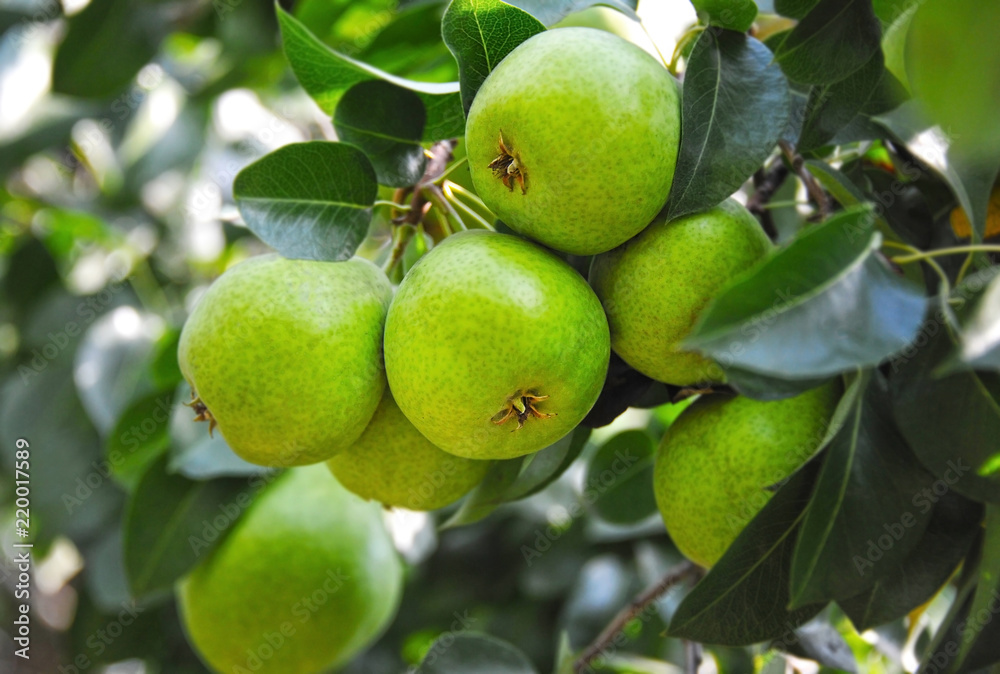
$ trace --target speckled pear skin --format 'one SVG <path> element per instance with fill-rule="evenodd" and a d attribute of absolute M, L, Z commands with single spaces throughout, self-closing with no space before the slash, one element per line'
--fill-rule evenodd
<path fill-rule="evenodd" d="M 305 465 L 326 460 L 357 440 L 373 415 L 386 386 L 381 348 L 383 325 L 393 288 L 382 271 L 370 262 L 359 258 L 340 262 L 290 260 L 272 254 L 249 259 L 224 273 L 204 294 L 184 326 L 179 345 L 179 364 L 186 379 L 214 418 L 228 445 L 241 457 L 255 464 L 277 466 Z"/>
<path fill-rule="evenodd" d="M 718 365 L 696 353 L 680 349 L 680 344 L 689 334 L 703 309 L 728 281 L 751 267 L 773 249 L 773 245 L 751 214 L 740 204 L 730 199 L 714 209 L 668 221 L 662 215 L 636 237 L 615 249 L 594 258 L 588 278 L 606 311 L 611 329 L 613 349 L 633 368 L 658 381 L 680 386 L 725 381 L 724 374 Z"/>
<path fill-rule="evenodd" d="M 809 459 L 825 434 L 841 393 L 840 384 L 828 384 L 791 398 L 768 402 L 717 394 L 698 400 L 680 415 L 663 437 L 655 459 L 654 486 L 656 499 L 666 527 L 678 549 L 692 561 L 707 567 L 715 564 L 739 533 L 766 503 L 773 493 L 769 488 L 783 480 Z"/>
<path fill-rule="evenodd" d="M 492 462 L 461 458 L 443 451 L 429 441 L 408 421 L 387 389 L 371 421 L 360 438 L 348 449 L 326 463 L 341 484 L 354 493 L 364 498 L 377 501 L 387 506 L 396 506 L 419 511 L 433 510 L 452 503 L 466 494 L 484 478 Z"/>
<path fill-rule="evenodd" d="M 680 138 L 680 98 L 676 84 L 665 67 L 640 48 L 610 33 L 590 28 L 564 28 L 543 32 L 523 42 L 496 66 L 477 93 L 467 119 L 466 136 L 470 171 L 477 192 L 492 211 L 514 230 L 552 248 L 577 255 L 589 255 L 607 251 L 634 236 L 650 222 L 667 200 L 675 167 Z M 498 139 L 502 130 L 505 145 L 526 169 L 525 193 L 516 180 L 509 190 L 488 165 L 498 156 Z"/>
<path fill-rule="evenodd" d="M 506 459 L 528 454 L 550 445 L 576 427 L 598 399 L 611 355 L 607 322 L 597 297 L 579 274 L 554 255 L 519 237 L 478 230 L 454 234 L 420 260 L 403 280 L 389 309 L 385 337 L 386 370 L 392 394 L 404 414 L 423 435 L 446 452 L 471 459 Z M 548 397 L 535 405 L 545 419 L 529 415 L 519 430 L 516 417 L 498 425 L 493 420 L 519 391 Z"/>
<path fill-rule="evenodd" d="M 377 638 L 397 612 L 402 586 L 402 566 L 382 521 L 379 505 L 358 498 L 339 485 L 324 465 L 289 470 L 262 490 L 227 536 L 191 574 L 178 585 L 178 604 L 187 636 L 205 662 L 216 672 L 228 674 L 238 667 L 261 674 L 316 674 L 347 660 Z M 248 649 L 259 657 L 262 664 L 250 660 Z"/>

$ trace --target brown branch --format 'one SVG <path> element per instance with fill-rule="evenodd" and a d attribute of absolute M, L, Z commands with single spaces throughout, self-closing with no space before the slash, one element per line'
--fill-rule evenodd
<path fill-rule="evenodd" d="M 774 223 L 771 211 L 765 207 L 784 183 L 789 173 L 787 166 L 779 159 L 771 163 L 770 168 L 758 170 L 753 176 L 754 192 L 747 201 L 747 209 L 760 220 L 765 231 L 772 240 L 776 240 L 778 234 Z"/>
<path fill-rule="evenodd" d="M 821 218 L 825 219 L 830 211 L 830 204 L 828 196 L 809 171 L 804 167 L 804 160 L 786 140 L 780 140 L 778 144 L 785 157 L 798 177 L 802 180 L 810 196 L 817 205 Z"/>
<path fill-rule="evenodd" d="M 683 581 L 700 575 L 702 569 L 689 561 L 685 561 L 669 570 L 665 576 L 657 583 L 640 594 L 627 606 L 620 611 L 591 644 L 582 653 L 573 666 L 574 673 L 579 674 L 613 642 L 623 630 L 628 623 L 643 613 L 649 605 L 657 600 L 668 591 Z"/>
<path fill-rule="evenodd" d="M 684 640 L 685 656 L 685 674 L 697 674 L 699 668 L 702 660 L 701 646 L 696 642 Z"/>

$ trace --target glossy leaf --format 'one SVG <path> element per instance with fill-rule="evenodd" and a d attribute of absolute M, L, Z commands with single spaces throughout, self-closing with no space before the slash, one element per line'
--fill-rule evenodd
<path fill-rule="evenodd" d="M 777 50 L 775 56 L 788 78 L 796 82 L 815 84 L 829 84 L 839 81 L 865 65 L 880 47 L 881 26 L 872 9 L 871 0 L 820 0 L 791 32 Z"/>
<path fill-rule="evenodd" d="M 283 146 L 244 168 L 235 179 L 233 189 L 237 204 L 247 226 L 266 243 L 288 258 L 319 260 L 345 260 L 351 257 L 367 234 L 377 190 L 376 176 L 370 162 L 363 152 L 348 144 L 314 141 Z"/>
<path fill-rule="evenodd" d="M 902 105 L 892 112 L 876 117 L 875 121 L 881 124 L 915 156 L 943 178 L 968 216 L 973 228 L 973 240 L 978 241 L 983 238 L 991 190 L 1000 170 L 1000 152 L 988 157 L 972 157 L 954 147 L 950 138 L 938 127 L 931 126 L 924 117 L 915 101 L 911 101 Z"/>
<path fill-rule="evenodd" d="M 476 93 L 489 74 L 507 54 L 527 39 L 544 31 L 546 27 L 530 14 L 514 6 L 498 0 L 452 0 L 443 18 L 442 27 L 443 38 L 459 64 L 462 104 L 467 113 Z"/>
<path fill-rule="evenodd" d="M 923 294 L 894 274 L 876 254 L 881 242 L 870 209 L 857 208 L 842 212 L 823 224 L 808 229 L 787 247 L 730 284 L 704 311 L 687 344 L 718 361 L 721 365 L 788 379 L 815 379 L 876 364 L 907 345 L 915 337 L 927 306 Z"/>
<path fill-rule="evenodd" d="M 682 105 L 682 137 L 677 164 L 667 208 L 671 218 L 713 207 L 734 192 L 758 169 L 774 148 L 788 120 L 790 99 L 785 77 L 773 62 L 771 53 L 762 43 L 751 37 L 730 30 L 715 29 L 702 31 L 689 58 L 684 82 Z"/>
<path fill-rule="evenodd" d="M 858 396 L 847 422 L 832 440 L 824 455 L 822 467 L 798 537 L 791 572 L 792 607 L 855 596 L 889 573 L 894 566 L 904 560 L 918 543 L 927 525 L 929 511 L 915 513 L 912 502 L 913 495 L 933 485 L 934 477 L 919 465 L 895 427 L 885 396 L 878 382 L 871 382 L 864 393 Z"/>
<path fill-rule="evenodd" d="M 1000 435 L 1000 374 L 966 370 L 938 377 L 937 369 L 951 353 L 952 345 L 945 327 L 934 318 L 921 331 L 921 347 L 905 351 L 894 358 L 890 364 L 894 397 L 894 413 L 902 433 L 921 462 L 950 488 L 972 499 L 1000 503 L 1000 448 L 996 442 Z"/>
<path fill-rule="evenodd" d="M 383 80 L 415 92 L 423 102 L 426 112 L 423 140 L 432 141 L 462 136 L 464 132 L 464 122 L 458 83 L 427 83 L 397 77 L 332 50 L 313 35 L 294 17 L 278 7 L 277 12 L 285 54 L 296 77 L 303 88 L 326 113 L 333 115 L 341 97 L 352 87 L 360 82 L 371 80 Z"/>
<path fill-rule="evenodd" d="M 806 108 L 803 128 L 797 144 L 797 151 L 807 152 L 818 148 L 830 141 L 842 129 L 863 109 L 875 92 L 885 72 L 881 50 L 877 50 L 865 65 L 843 79 L 831 84 L 816 86 L 811 89 Z"/>
<path fill-rule="evenodd" d="M 557 23 L 570 14 L 595 6 L 604 6 L 612 8 L 638 22 L 639 18 L 635 11 L 639 0 L 509 0 L 508 4 L 521 8 L 547 26 Z"/>
<path fill-rule="evenodd" d="M 655 448 L 652 438 L 644 430 L 628 430 L 615 435 L 602 445 L 590 460 L 585 480 L 585 485 L 600 485 L 602 489 L 591 507 L 606 522 L 623 525 L 638 523 L 658 510 L 653 490 L 653 460 Z"/>
<path fill-rule="evenodd" d="M 535 668 L 523 653 L 508 643 L 487 635 L 468 631 L 464 632 L 447 632 L 434 643 L 416 670 L 414 674 L 453 674 L 457 672 L 480 672 L 492 674 L 537 674 Z"/>
<path fill-rule="evenodd" d="M 748 31 L 752 25 L 758 13 L 758 8 L 754 0 L 691 0 L 694 6 L 703 22 L 709 25 L 731 30 L 742 33 Z"/>
<path fill-rule="evenodd" d="M 968 551 L 979 532 L 983 510 L 981 505 L 950 491 L 939 496 L 932 491 L 913 495 L 912 504 L 917 512 L 929 513 L 927 526 L 918 543 L 905 559 L 893 565 L 872 587 L 860 594 L 837 602 L 859 632 L 902 618 L 931 599 L 948 580 Z"/>
<path fill-rule="evenodd" d="M 739 535 L 724 555 L 681 603 L 670 622 L 666 635 L 710 644 L 747 645 L 784 636 L 817 614 L 823 608 L 820 604 L 789 611 L 789 576 L 796 535 L 805 513 L 815 472 L 813 464 L 808 464 L 789 479 Z"/>
<path fill-rule="evenodd" d="M 126 574 L 133 594 L 138 597 L 169 590 L 175 582 L 192 568 L 225 534 L 250 502 L 252 495 L 246 480 L 218 480 L 207 482 L 194 482 L 178 475 L 170 475 L 166 472 L 167 458 L 163 456 L 149 468 L 138 484 L 127 507 L 124 524 L 124 554 Z"/>
<path fill-rule="evenodd" d="M 414 92 L 380 80 L 371 80 L 356 84 L 346 92 L 337 105 L 333 119 L 338 138 L 363 150 L 370 160 L 379 183 L 391 187 L 402 187 L 415 184 L 423 175 L 427 160 L 424 150 L 420 144 L 426 115 L 422 101 Z"/>

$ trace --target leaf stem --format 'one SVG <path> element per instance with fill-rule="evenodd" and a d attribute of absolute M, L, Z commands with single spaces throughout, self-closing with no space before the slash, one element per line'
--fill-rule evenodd
<path fill-rule="evenodd" d="M 461 217 L 445 196 L 440 187 L 435 184 L 428 184 L 423 189 L 428 201 L 438 208 L 445 219 L 451 232 L 464 231 L 468 229 Z"/>
<path fill-rule="evenodd" d="M 412 226 L 406 225 L 398 225 L 393 228 L 390 254 L 383 266 L 383 270 L 387 275 L 391 273 L 393 269 L 402 257 L 406 247 L 415 230 Z"/>
<path fill-rule="evenodd" d="M 436 183 L 441 181 L 445 179 L 452 172 L 457 168 L 468 162 L 468 157 L 463 157 L 452 164 L 445 169 L 434 181 Z"/>
<path fill-rule="evenodd" d="M 681 56 L 688 43 L 697 37 L 705 30 L 706 26 L 696 26 L 689 30 L 678 40 L 667 68 L 672 75 L 677 76 L 677 70 Z"/>
<path fill-rule="evenodd" d="M 657 583 L 640 594 L 627 606 L 623 608 L 573 664 L 574 673 L 579 674 L 615 641 L 628 623 L 642 614 L 648 606 L 658 600 L 665 593 L 683 581 L 700 576 L 702 569 L 689 561 L 684 561 L 670 569 Z"/>
<path fill-rule="evenodd" d="M 778 145 L 793 170 L 804 184 L 808 192 L 819 208 L 821 216 L 824 220 L 830 211 L 830 204 L 827 194 L 804 165 L 804 159 L 786 140 L 779 140 Z"/>
<path fill-rule="evenodd" d="M 937 249 L 929 251 L 921 251 L 914 249 L 914 253 L 910 255 L 895 257 L 891 260 L 897 264 L 905 264 L 917 261 L 929 261 L 935 257 L 957 254 L 966 254 L 978 252 L 993 252 L 1000 253 L 1000 245 L 971 245 L 969 246 L 961 246 Z"/>
<path fill-rule="evenodd" d="M 373 207 L 384 206 L 388 206 L 394 209 L 401 211 L 406 212 L 411 210 L 411 205 L 401 204 L 391 200 L 377 200 L 373 203 Z"/>
<path fill-rule="evenodd" d="M 460 209 L 470 217 L 483 229 L 495 231 L 492 225 L 457 197 L 457 193 L 477 202 L 484 210 L 488 210 L 479 198 L 474 194 L 466 190 L 459 185 L 450 181 L 446 181 L 442 188 L 444 195 L 452 204 Z"/>

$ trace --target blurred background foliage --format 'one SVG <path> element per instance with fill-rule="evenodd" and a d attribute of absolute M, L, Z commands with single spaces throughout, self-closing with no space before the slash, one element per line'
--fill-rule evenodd
<path fill-rule="evenodd" d="M 242 167 L 287 142 L 335 136 L 330 120 L 309 100 L 291 75 L 279 48 L 274 6 L 267 0 L 11 0 L 0 5 L 0 433 L 0 538 L 7 556 L 14 532 L 13 454 L 17 437 L 31 440 L 32 535 L 36 561 L 32 661 L 14 663 L 8 628 L 13 619 L 15 575 L 9 557 L 0 557 L 0 669 L 7 671 L 205 672 L 183 637 L 171 593 L 154 585 L 144 598 L 131 597 L 125 575 L 122 524 L 128 499 L 145 470 L 166 453 L 180 494 L 201 480 L 249 473 L 218 438 L 193 424 L 175 355 L 179 329 L 198 295 L 227 267 L 265 248 L 240 223 L 231 195 L 231 181 Z M 520 646 L 541 671 L 551 670 L 560 638 L 576 651 L 591 641 L 623 605 L 680 560 L 651 502 L 650 449 L 678 409 L 663 404 L 651 410 L 633 409 L 589 438 L 581 460 L 548 488 L 473 525 L 436 531 L 454 510 L 429 515 L 396 511 L 385 516 L 409 567 L 404 601 L 392 628 L 347 672 L 398 672 L 420 661 L 436 638 L 449 631 L 485 631 Z M 333 48 L 392 73 L 426 81 L 454 81 L 458 69 L 439 36 L 444 3 L 436 0 L 302 0 L 281 4 Z M 710 652 L 704 667 L 722 672 L 783 671 L 789 661 L 812 673 L 843 663 L 848 648 L 870 672 L 898 672 L 944 617 L 948 591 L 905 629 L 902 623 L 857 635 L 841 615 L 829 611 L 807 628 L 791 661 L 771 651 L 721 648 Z M 629 654 L 614 657 L 609 672 L 676 672 L 685 660 L 682 643 L 658 637 L 683 591 L 676 591 L 648 619 L 629 626 Z M 696 19 L 688 2 L 648 0 L 639 11 L 657 13 L 659 47 L 669 54 L 675 38 Z M 584 493 L 622 445 L 642 456 L 634 473 L 590 504 Z M 642 31 L 608 10 L 591 10 L 568 20 L 621 31 Z M 386 223 L 376 216 L 373 245 L 385 240 Z M 586 503 L 583 517 L 567 514 L 572 503 Z M 451 178 L 471 188 L 464 166 Z M 213 518 L 214 507 L 188 516 Z"/>

